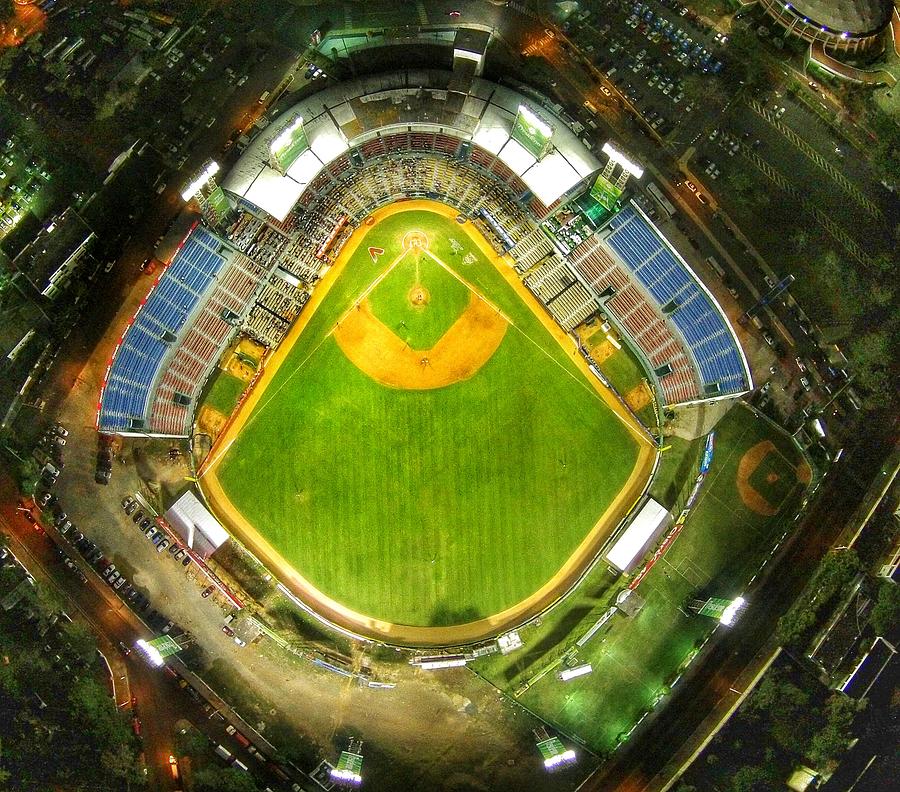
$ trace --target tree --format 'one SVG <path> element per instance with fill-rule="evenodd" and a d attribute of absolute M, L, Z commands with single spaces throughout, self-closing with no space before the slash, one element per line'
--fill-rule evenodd
<path fill-rule="evenodd" d="M 258 788 L 250 775 L 233 768 L 222 768 L 214 766 L 210 766 L 194 772 L 194 787 L 197 792 L 257 792 Z"/>
<path fill-rule="evenodd" d="M 870 621 L 873 629 L 878 635 L 892 637 L 900 627 L 900 586 L 889 581 L 882 581 L 879 589 L 876 603 L 872 611 Z"/>
<path fill-rule="evenodd" d="M 83 624 L 79 622 L 66 622 L 63 632 L 66 641 L 69 643 L 71 652 L 79 659 L 86 664 L 96 656 L 97 645 L 95 637 L 91 630 Z"/>
<path fill-rule="evenodd" d="M 808 754 L 809 758 L 816 767 L 824 767 L 835 759 L 846 750 L 853 736 L 852 730 L 853 722 L 857 713 L 857 706 L 856 701 L 844 695 L 836 694 L 829 699 L 826 706 L 825 725 L 812 737 Z"/>
<path fill-rule="evenodd" d="M 768 722 L 771 736 L 783 749 L 791 753 L 803 754 L 813 731 L 813 725 L 809 711 L 810 694 L 795 685 L 777 671 L 766 675 L 748 702 L 748 708 L 751 713 L 765 718 Z"/>
<path fill-rule="evenodd" d="M 15 15 L 15 6 L 13 0 L 0 0 L 0 24 L 9 20 Z"/>
<path fill-rule="evenodd" d="M 881 328 L 873 332 L 855 338 L 851 343 L 851 356 L 857 368 L 858 378 L 861 384 L 877 398 L 891 394 L 892 388 L 892 377 L 888 367 L 893 359 L 892 349 L 897 337 L 887 329 Z"/>
<path fill-rule="evenodd" d="M 732 778 L 731 788 L 732 792 L 769 792 L 776 788 L 776 779 L 768 768 L 760 767 L 742 767 L 736 772 Z"/>
<path fill-rule="evenodd" d="M 104 769 L 114 777 L 127 781 L 131 784 L 139 784 L 142 780 L 142 775 L 135 760 L 134 752 L 129 744 L 123 742 L 101 753 L 101 763 Z"/>
<path fill-rule="evenodd" d="M 117 750 L 120 745 L 129 743 L 131 737 L 122 714 L 118 711 L 101 684 L 92 677 L 84 677 L 73 682 L 69 695 L 69 703 L 73 721 L 82 724 L 87 732 L 91 732 L 93 740 L 99 749 Z"/>
<path fill-rule="evenodd" d="M 748 27 L 734 28 L 728 46 L 731 79 L 743 84 L 750 91 L 755 92 L 769 85 L 769 78 L 758 38 Z"/>
<path fill-rule="evenodd" d="M 175 735 L 175 750 L 179 756 L 190 756 L 199 755 L 208 748 L 208 740 L 204 734 L 194 727 L 191 727 Z"/>

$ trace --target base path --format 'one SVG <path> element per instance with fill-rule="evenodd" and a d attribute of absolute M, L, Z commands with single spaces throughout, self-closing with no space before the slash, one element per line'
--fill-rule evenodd
<path fill-rule="evenodd" d="M 626 483 L 581 543 L 554 576 L 528 598 L 497 614 L 465 624 L 435 627 L 394 624 L 353 611 L 316 588 L 300 574 L 232 504 L 216 475 L 217 467 L 238 435 L 296 340 L 369 230 L 368 224 L 357 229 L 334 264 L 316 287 L 305 309 L 271 358 L 260 381 L 218 441 L 198 472 L 199 482 L 210 508 L 234 536 L 246 546 L 284 585 L 322 619 L 356 634 L 391 644 L 424 647 L 459 646 L 491 638 L 516 627 L 555 604 L 566 595 L 595 560 L 619 523 L 636 505 L 649 483 L 657 453 L 656 449 L 628 412 L 591 372 L 569 336 L 556 324 L 537 300 L 520 281 L 507 258 L 498 256 L 472 225 L 468 223 L 460 227 L 566 351 L 571 361 L 583 374 L 587 383 L 628 428 L 638 444 L 637 461 Z M 446 205 L 427 200 L 411 200 L 383 207 L 372 214 L 375 222 L 401 212 L 426 210 L 454 220 L 459 212 Z M 506 322 L 490 307 L 490 312 L 504 332 L 510 331 Z M 355 314 L 362 313 L 362 304 L 359 311 L 353 309 L 340 320 L 342 326 Z M 415 352 L 420 364 L 423 352 Z"/>

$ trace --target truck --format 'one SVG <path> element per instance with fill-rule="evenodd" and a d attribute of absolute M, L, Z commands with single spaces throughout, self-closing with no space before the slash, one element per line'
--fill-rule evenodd
<path fill-rule="evenodd" d="M 720 278 L 725 278 L 725 272 L 721 265 L 714 256 L 708 256 L 706 259 L 707 264 L 713 269 Z"/>
<path fill-rule="evenodd" d="M 668 217 L 669 219 L 673 218 L 676 212 L 676 209 L 666 197 L 655 183 L 651 181 L 647 186 L 647 190 Z"/>

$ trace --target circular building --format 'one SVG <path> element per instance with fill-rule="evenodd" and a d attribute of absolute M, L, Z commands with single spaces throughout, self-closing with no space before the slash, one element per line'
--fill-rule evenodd
<path fill-rule="evenodd" d="M 807 41 L 820 43 L 831 52 L 854 54 L 871 49 L 877 45 L 883 32 L 890 20 L 892 5 L 890 0 L 794 0 L 788 3 L 777 0 L 760 0 L 765 10 L 791 33 Z"/>

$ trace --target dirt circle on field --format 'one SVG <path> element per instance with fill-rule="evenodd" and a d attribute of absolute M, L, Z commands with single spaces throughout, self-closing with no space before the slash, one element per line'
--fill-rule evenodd
<path fill-rule="evenodd" d="M 411 304 L 416 307 L 425 307 L 430 301 L 430 293 L 425 287 L 419 284 L 415 284 L 410 290 L 408 294 L 408 298 Z"/>
<path fill-rule="evenodd" d="M 428 249 L 429 243 L 426 233 L 420 230 L 409 230 L 404 236 L 402 242 L 402 246 L 404 250 L 422 251 Z"/>
<path fill-rule="evenodd" d="M 380 384 L 397 389 L 424 390 L 444 387 L 470 378 L 490 359 L 504 338 L 508 325 L 506 319 L 489 304 L 473 295 L 466 309 L 436 344 L 429 349 L 414 349 L 373 315 L 368 300 L 364 300 L 334 328 L 334 337 L 343 353 L 357 368 Z"/>

